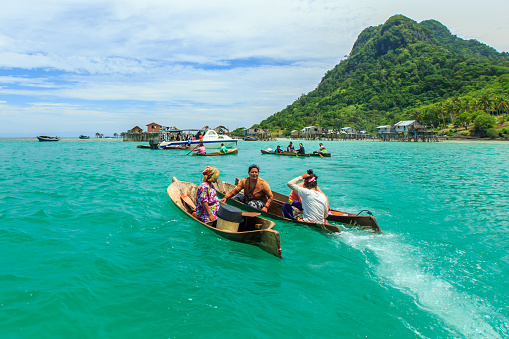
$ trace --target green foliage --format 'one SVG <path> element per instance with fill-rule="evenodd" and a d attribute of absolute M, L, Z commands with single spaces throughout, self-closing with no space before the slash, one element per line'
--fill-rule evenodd
<path fill-rule="evenodd" d="M 481 137 L 485 137 L 488 136 L 488 130 L 493 129 L 495 129 L 494 128 L 496 124 L 496 118 L 487 114 L 482 114 L 478 116 L 477 116 L 474 121 L 474 130 L 473 130 L 475 134 Z"/>
<path fill-rule="evenodd" d="M 487 137 L 491 138 L 493 139 L 498 137 L 499 135 L 498 136 L 498 131 L 494 128 L 489 128 L 486 133 Z"/>
<path fill-rule="evenodd" d="M 349 57 L 327 72 L 315 90 L 307 94 L 303 94 L 294 102 L 281 111 L 262 121 L 260 127 L 270 129 L 283 129 L 287 132 L 311 125 L 317 125 L 330 128 L 339 128 L 349 126 L 374 132 L 379 125 L 392 124 L 400 120 L 416 119 L 429 126 L 443 126 L 460 118 L 457 124 L 466 128 L 473 121 L 475 112 L 509 112 L 509 106 L 505 98 L 509 92 L 509 56 L 474 40 L 465 41 L 451 34 L 446 27 L 435 21 L 417 22 L 397 14 L 380 26 L 366 28 L 359 36 L 353 47 Z"/>
<path fill-rule="evenodd" d="M 230 133 L 234 136 L 243 136 L 243 132 L 245 128 L 238 128 L 233 131 Z"/>

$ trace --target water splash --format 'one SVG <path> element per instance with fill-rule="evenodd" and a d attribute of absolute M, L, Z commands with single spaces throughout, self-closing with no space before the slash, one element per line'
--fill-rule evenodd
<path fill-rule="evenodd" d="M 387 234 L 381 236 L 358 231 L 347 231 L 335 240 L 341 241 L 365 254 L 367 263 L 374 274 L 374 279 L 378 279 L 380 284 L 385 284 L 413 298 L 419 308 L 441 320 L 451 332 L 453 336 L 458 335 L 470 338 L 500 338 L 505 337 L 509 334 L 508 319 L 497 311 L 488 301 L 480 297 L 461 290 L 447 281 L 443 276 L 445 274 L 435 275 L 427 270 L 428 254 L 425 249 L 415 247 L 404 241 L 403 236 Z M 414 328 L 410 328 L 406 320 L 400 319 L 411 330 L 418 333 Z"/>

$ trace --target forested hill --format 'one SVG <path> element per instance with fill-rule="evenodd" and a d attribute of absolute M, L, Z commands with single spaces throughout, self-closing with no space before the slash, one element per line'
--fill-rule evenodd
<path fill-rule="evenodd" d="M 432 19 L 418 23 L 402 15 L 395 15 L 379 26 L 366 28 L 358 37 L 348 58 L 342 61 L 333 69 L 327 72 L 315 90 L 298 98 L 295 102 L 261 122 L 260 127 L 274 130 L 283 128 L 288 133 L 292 130 L 314 125 L 332 128 L 340 128 L 348 126 L 375 131 L 377 126 L 394 123 L 400 120 L 417 119 L 427 125 L 445 123 L 444 115 L 452 119 L 465 110 L 490 110 L 509 93 L 509 53 L 501 53 L 475 40 L 464 40 L 455 36 L 442 24 Z"/>

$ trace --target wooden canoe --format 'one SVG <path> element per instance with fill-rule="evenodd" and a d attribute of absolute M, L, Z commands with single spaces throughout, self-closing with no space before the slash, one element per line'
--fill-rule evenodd
<path fill-rule="evenodd" d="M 276 153 L 265 150 L 262 149 L 261 152 L 263 154 L 267 154 L 281 156 L 285 156 L 304 157 L 331 157 L 331 153 L 317 154 L 299 154 L 292 152 L 286 152 Z"/>
<path fill-rule="evenodd" d="M 370 215 L 368 216 L 355 214 L 331 209 L 330 213 L 326 220 L 331 221 L 343 223 L 346 227 L 357 228 L 370 229 L 377 233 L 382 233 L 382 232 L 374 216 Z M 282 204 L 289 201 L 289 196 L 278 193 L 279 192 L 272 191 L 274 198 L 273 202 L 268 213 L 262 212 L 262 214 L 278 219 L 285 220 L 307 224 L 312 224 L 285 218 L 282 213 Z M 223 196 L 232 190 L 237 186 L 218 180 L 216 189 L 219 194 Z M 248 206 L 232 199 L 227 201 L 232 201 L 232 205 L 240 207 L 241 205 L 243 209 L 255 211 L 255 210 Z M 339 226 L 331 225 L 326 229 L 333 232 L 340 232 Z M 324 226 L 319 224 L 313 224 L 312 226 L 319 227 Z M 239 180 L 237 177 L 236 184 Z"/>
<path fill-rule="evenodd" d="M 173 150 L 188 150 L 194 148 L 192 147 L 187 146 L 183 147 L 173 147 L 157 148 L 155 149 Z M 150 149 L 153 147 L 149 145 L 137 145 L 137 148 Z"/>
<path fill-rule="evenodd" d="M 314 223 L 285 218 L 282 212 L 282 207 L 283 203 L 288 202 L 288 197 L 284 200 L 276 199 L 276 196 L 274 194 L 274 199 L 268 211 L 264 212 L 251 207 L 241 202 L 234 199 L 229 199 L 227 203 L 240 208 L 247 211 L 254 212 L 258 212 L 265 216 L 280 220 L 284 220 L 305 225 L 311 227 L 320 229 L 336 233 L 340 233 L 340 228 L 327 222 L 324 224 Z M 217 179 L 217 182 L 213 184 L 217 191 L 217 195 L 222 198 L 237 186 Z M 275 193 L 273 190 L 273 194 Z"/>
<path fill-rule="evenodd" d="M 192 156 L 221 156 L 233 154 L 238 154 L 238 148 L 231 148 L 233 149 L 229 149 L 227 153 L 217 152 L 203 154 L 193 153 Z"/>
<path fill-rule="evenodd" d="M 204 226 L 218 235 L 229 240 L 254 245 L 275 256 L 282 258 L 282 253 L 280 241 L 280 233 L 274 230 L 275 222 L 259 217 L 259 213 L 243 213 L 243 217 L 244 221 L 240 224 L 238 232 L 232 232 L 215 228 L 217 221 L 206 223 L 201 221 L 192 215 L 195 208 L 197 185 L 192 183 L 180 181 L 173 176 L 172 184 L 167 188 L 167 192 L 171 200 L 185 213 L 191 218 Z"/>

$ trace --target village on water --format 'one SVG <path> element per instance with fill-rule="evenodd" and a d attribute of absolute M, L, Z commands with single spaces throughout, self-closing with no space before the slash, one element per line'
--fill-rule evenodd
<path fill-rule="evenodd" d="M 410 120 L 406 121 L 401 121 L 393 125 L 386 125 L 377 127 L 377 134 L 373 135 L 364 130 L 357 130 L 352 127 L 346 127 L 339 129 L 329 129 L 318 126 L 310 126 L 306 127 L 301 130 L 293 130 L 290 135 L 286 137 L 290 139 L 319 140 L 337 141 L 348 140 L 367 140 L 390 141 L 414 141 L 435 142 L 441 140 L 437 131 L 431 129 L 415 120 Z M 124 141 L 129 141 L 150 142 L 150 140 L 159 142 L 174 140 L 185 141 L 193 138 L 194 134 L 190 131 L 206 131 L 212 128 L 205 126 L 199 130 L 181 130 L 176 127 L 166 127 L 157 123 L 153 122 L 146 125 L 146 131 L 137 125 L 126 132 L 120 134 Z M 277 137 L 284 137 L 283 135 L 276 135 L 267 130 L 260 128 L 251 127 L 243 130 L 241 138 L 246 141 L 268 140 L 272 140 Z M 225 135 L 235 138 L 229 129 L 223 126 L 219 126 L 212 129 L 219 135 Z"/>

